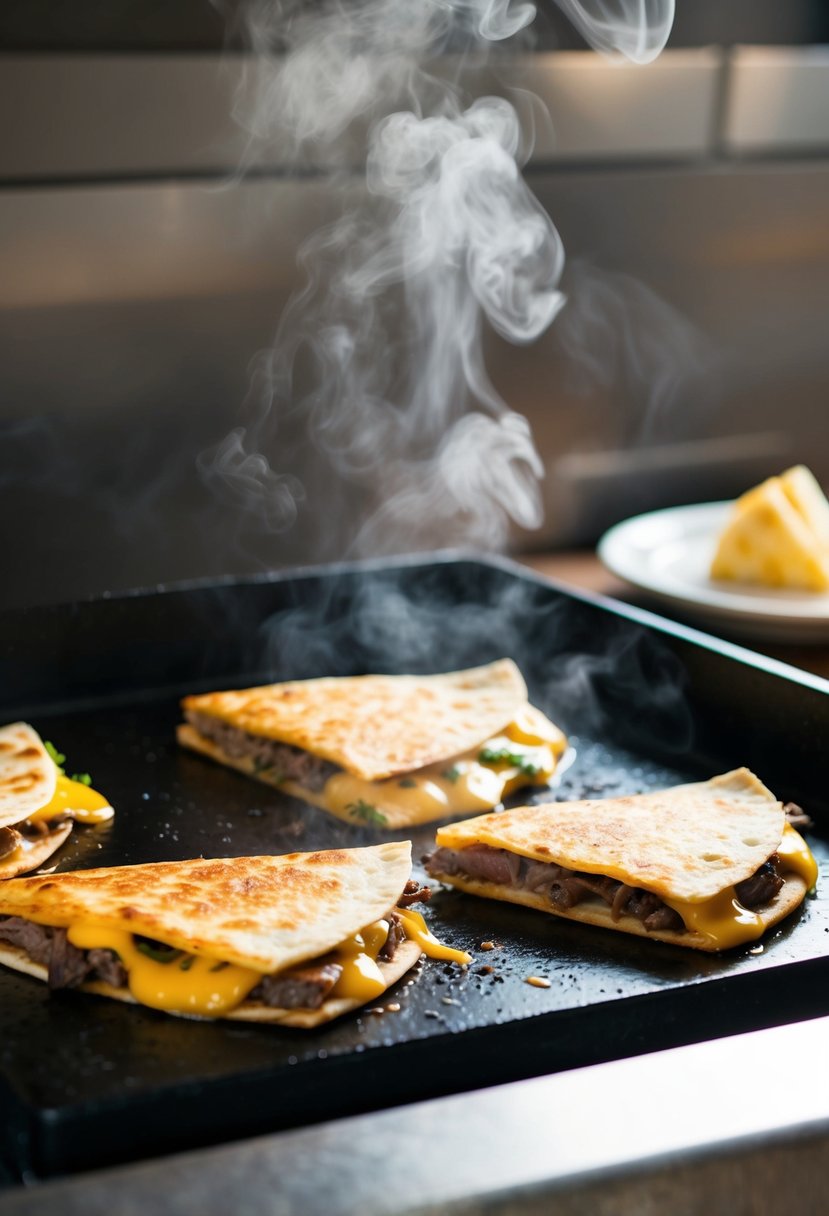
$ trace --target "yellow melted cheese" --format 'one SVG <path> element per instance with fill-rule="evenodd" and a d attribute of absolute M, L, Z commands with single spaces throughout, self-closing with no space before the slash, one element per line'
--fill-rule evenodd
<path fill-rule="evenodd" d="M 407 938 L 416 942 L 427 956 L 435 959 L 453 962 L 462 966 L 472 961 L 471 957 L 468 953 L 450 948 L 439 941 L 429 930 L 421 913 L 410 908 L 396 910 L 404 926 Z"/>
<path fill-rule="evenodd" d="M 133 935 L 128 931 L 89 922 L 78 922 L 68 927 L 68 940 L 79 949 L 108 948 L 116 953 L 127 971 L 129 991 L 139 1003 L 163 1011 L 215 1018 L 232 1010 L 243 1001 L 263 977 L 262 973 L 205 955 L 180 954 L 169 961 L 162 962 L 149 957 L 138 949 Z M 332 953 L 329 960 L 342 966 L 342 973 L 331 993 L 332 997 L 368 1001 L 382 994 L 387 986 L 376 959 L 390 932 L 388 919 L 380 919 L 346 939 Z M 443 945 L 432 935 L 420 914 L 409 909 L 397 909 L 407 937 L 417 942 L 423 952 L 432 957 L 464 964 L 472 960 L 469 955 Z"/>
<path fill-rule="evenodd" d="M 104 948 L 115 951 L 128 973 L 128 989 L 139 1003 L 161 1010 L 205 1016 L 218 1016 L 237 1006 L 263 977 L 259 972 L 203 955 L 184 954 L 168 962 L 160 962 L 139 951 L 131 932 L 92 923 L 80 922 L 69 927 L 67 934 L 69 941 L 80 949 Z"/>
<path fill-rule="evenodd" d="M 697 903 L 675 900 L 663 896 L 665 902 L 681 916 L 688 930 L 701 933 L 716 943 L 716 949 L 725 949 L 760 937 L 766 929 L 762 917 L 756 912 L 746 908 L 740 902 L 732 885 L 711 899 Z M 776 850 L 781 862 L 781 873 L 796 873 L 804 880 L 809 890 L 814 887 L 818 873 L 817 864 L 806 843 L 795 829 L 786 823 L 780 846 Z"/>
<path fill-rule="evenodd" d="M 106 822 L 113 817 L 114 811 L 105 798 L 93 788 L 59 773 L 57 777 L 54 796 L 47 804 L 28 817 L 30 822 L 47 821 L 68 811 L 76 821 L 87 824 L 96 824 Z"/>
<path fill-rule="evenodd" d="M 499 804 L 513 791 L 530 784 L 543 784 L 549 781 L 566 746 L 565 735 L 529 704 L 504 731 L 478 747 L 456 757 L 381 782 L 362 779 L 343 771 L 330 776 L 319 800 L 327 811 L 341 818 L 373 824 L 393 826 L 485 811 Z M 482 762 L 480 755 L 487 752 L 505 751 L 521 758 L 521 765 L 505 761 Z"/>

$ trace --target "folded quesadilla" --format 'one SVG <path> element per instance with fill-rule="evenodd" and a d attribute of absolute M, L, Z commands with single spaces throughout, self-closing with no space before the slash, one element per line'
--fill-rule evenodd
<path fill-rule="evenodd" d="M 637 796 L 525 807 L 478 817 L 438 830 L 436 850 L 427 861 L 427 871 L 441 881 L 471 893 L 521 904 L 570 919 L 708 951 L 720 950 L 755 939 L 797 907 L 817 880 L 817 865 L 804 840 L 786 820 L 783 806 L 751 771 L 742 768 L 710 780 Z"/>
<path fill-rule="evenodd" d="M 90 823 L 106 822 L 114 813 L 104 797 L 91 788 L 88 775 L 69 778 L 59 765 L 65 758 L 58 755 L 58 763 L 53 759 L 37 732 L 26 723 L 19 722 L 0 727 L 0 879 L 6 879 L 38 868 L 65 842 L 72 830 L 73 822 Z"/>
<path fill-rule="evenodd" d="M 89 870 L 10 880 L 0 886 L 0 962 L 47 982 L 51 988 L 75 988 L 183 1016 L 267 1022 L 311 1029 L 380 996 L 424 954 L 462 964 L 471 956 L 438 943 L 411 904 L 430 895 L 411 879 L 411 844 L 407 841 L 365 848 L 285 855 L 158 863 Z"/>
<path fill-rule="evenodd" d="M 187 722 L 178 727 L 178 742 L 310 803 L 346 821 L 392 829 L 492 809 L 518 787 L 547 783 L 567 745 L 563 733 L 529 702 L 526 686 L 513 661 L 506 659 L 479 668 L 438 675 L 379 675 L 313 679 L 189 697 L 182 702 Z"/>

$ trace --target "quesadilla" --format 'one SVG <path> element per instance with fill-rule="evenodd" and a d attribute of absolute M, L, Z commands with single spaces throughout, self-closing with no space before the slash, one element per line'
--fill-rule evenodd
<path fill-rule="evenodd" d="M 53 759 L 37 732 L 26 723 L 19 722 L 0 727 L 0 879 L 7 879 L 38 868 L 65 842 L 72 830 L 73 822 L 100 823 L 112 818 L 113 811 L 104 797 L 92 788 L 87 774 L 70 779 L 59 766 L 65 757 Z"/>
<path fill-rule="evenodd" d="M 438 830 L 436 850 L 425 864 L 429 875 L 467 892 L 524 905 L 570 919 L 708 951 L 717 951 L 755 939 L 797 907 L 817 880 L 817 865 L 805 841 L 786 820 L 784 808 L 755 775 L 744 768 L 705 781 L 636 796 L 525 807 L 478 817 Z"/>
<path fill-rule="evenodd" d="M 142 864 L 15 879 L 0 885 L 0 962 L 61 988 L 70 987 L 180 1015 L 264 1022 L 310 1029 L 378 997 L 425 954 L 463 965 L 471 956 L 438 943 L 411 904 L 430 894 L 411 879 L 411 844 L 407 841 L 364 848 L 284 855 Z"/>
<path fill-rule="evenodd" d="M 385 828 L 396 828 L 492 809 L 518 787 L 548 782 L 567 744 L 563 732 L 528 702 L 527 688 L 514 662 L 504 659 L 479 668 L 437 675 L 377 675 L 312 679 L 188 697 L 182 702 L 186 720 L 177 730 L 179 743 L 280 789 L 347 821 Z"/>

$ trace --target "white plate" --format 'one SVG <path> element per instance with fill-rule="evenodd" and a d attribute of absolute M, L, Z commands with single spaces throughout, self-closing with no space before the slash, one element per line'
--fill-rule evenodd
<path fill-rule="evenodd" d="M 718 535 L 722 531 L 732 503 L 722 502 L 672 508 L 641 515 L 618 524 L 606 533 L 598 545 L 599 558 L 612 573 L 660 600 L 682 610 L 685 615 L 743 637 L 785 642 L 813 642 L 829 640 L 829 594 L 769 589 L 712 580 L 708 574 Z"/>

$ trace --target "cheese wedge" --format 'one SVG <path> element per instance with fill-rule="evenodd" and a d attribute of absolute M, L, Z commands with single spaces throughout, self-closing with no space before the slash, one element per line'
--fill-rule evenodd
<path fill-rule="evenodd" d="M 829 503 L 815 478 L 809 469 L 802 465 L 798 465 L 781 474 L 780 481 L 785 494 L 820 545 L 829 550 Z"/>
<path fill-rule="evenodd" d="M 800 476 L 797 470 L 792 470 L 782 478 L 772 478 L 744 494 L 735 504 L 732 516 L 719 540 L 710 571 L 712 578 L 776 587 L 818 592 L 829 590 L 829 548 L 823 544 L 811 521 L 815 517 L 821 530 L 820 513 L 815 507 L 809 480 Z M 803 507 L 803 513 L 793 504 L 793 498 Z"/>

